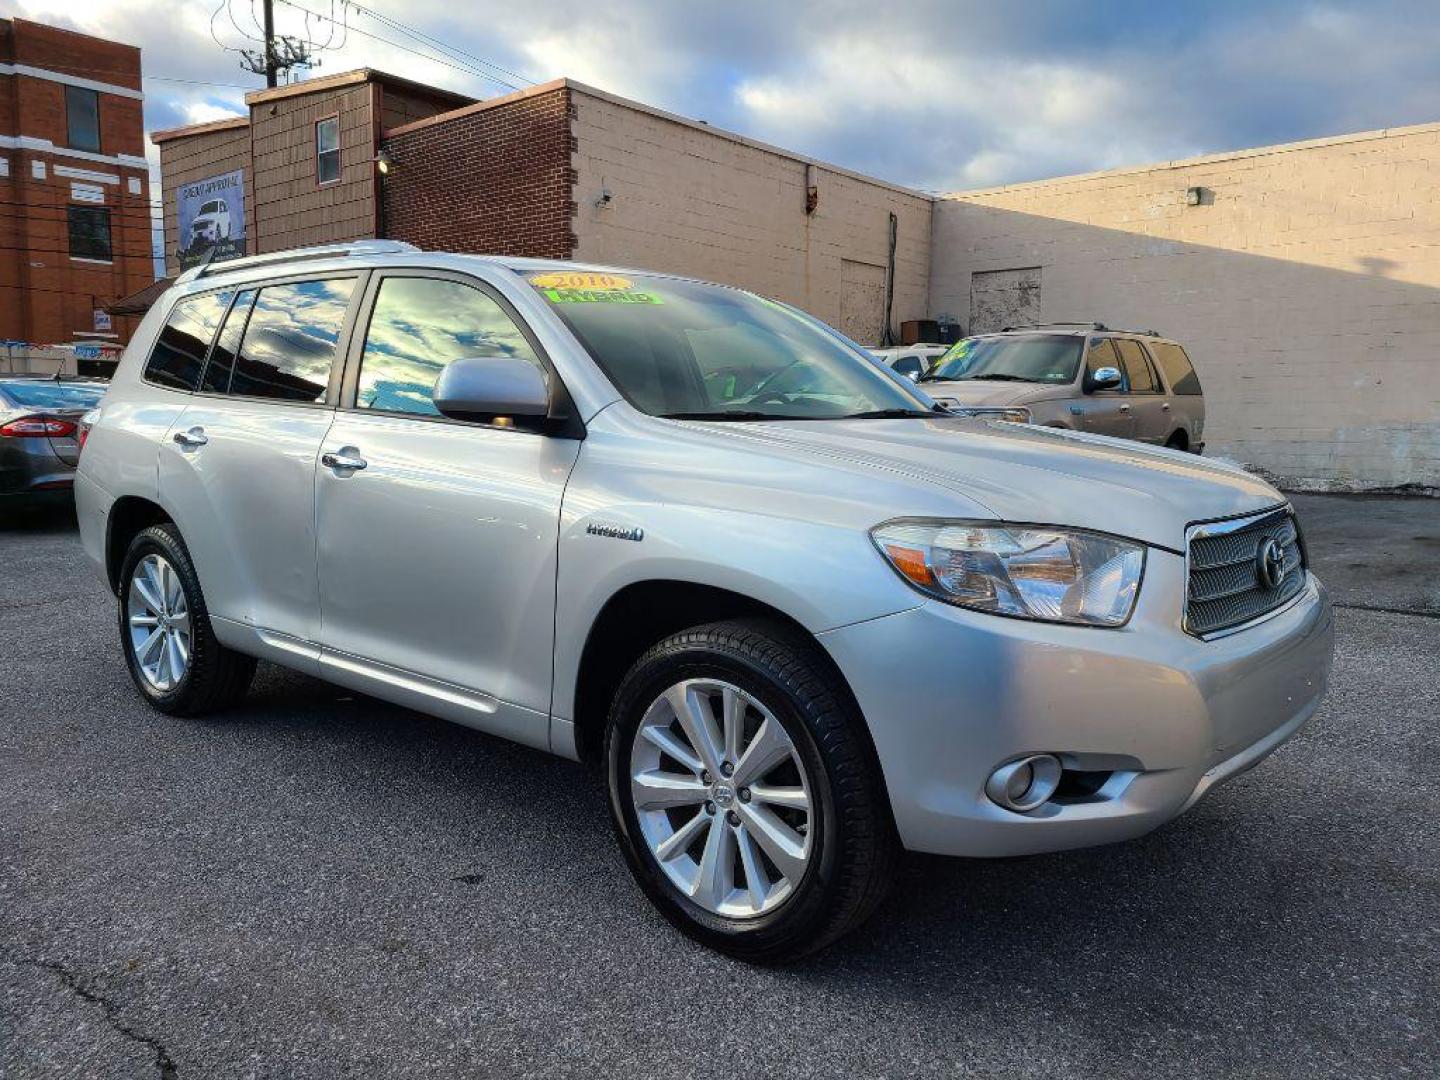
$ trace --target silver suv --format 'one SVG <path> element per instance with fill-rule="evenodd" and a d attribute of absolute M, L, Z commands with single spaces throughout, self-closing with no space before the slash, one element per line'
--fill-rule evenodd
<path fill-rule="evenodd" d="M 1130 439 L 1203 453 L 1205 403 L 1199 379 L 1184 347 L 1153 332 L 1113 331 L 1101 324 L 1058 324 L 970 337 L 956 343 L 917 380 L 932 398 L 954 411 Z"/>
<path fill-rule="evenodd" d="M 119 641 L 136 687 L 161 712 L 194 716 L 239 702 L 260 658 L 606 770 L 615 831 L 641 889 L 686 933 L 731 953 L 770 960 L 797 956 L 832 941 L 876 909 L 904 849 L 961 856 L 1005 856 L 1130 839 L 1167 821 L 1291 737 L 1321 701 L 1331 657 L 1331 613 L 1283 496 L 1253 476 L 1185 454 L 1088 435 L 947 415 L 831 329 L 784 303 L 677 277 L 510 258 L 422 253 L 391 242 L 247 258 L 182 275 L 141 324 L 88 431 L 75 485 L 84 545 L 117 595 Z"/>

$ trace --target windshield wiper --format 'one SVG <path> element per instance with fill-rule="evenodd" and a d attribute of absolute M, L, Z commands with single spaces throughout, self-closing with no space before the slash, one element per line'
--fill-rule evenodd
<path fill-rule="evenodd" d="M 1012 381 L 1037 382 L 1038 380 L 1006 373 L 987 373 L 976 375 L 958 377 L 963 381 L 980 380 L 993 381 Z"/>
<path fill-rule="evenodd" d="M 919 411 L 914 409 L 896 408 L 887 408 L 840 415 L 834 419 L 877 419 L 900 418 L 922 418 L 931 416 L 941 410 Z"/>
<path fill-rule="evenodd" d="M 811 419 L 814 417 L 770 413 L 759 411 L 730 410 L 728 411 L 682 412 L 657 414 L 659 418 L 681 420 L 732 421 L 739 422 L 773 420 L 787 421 Z"/>

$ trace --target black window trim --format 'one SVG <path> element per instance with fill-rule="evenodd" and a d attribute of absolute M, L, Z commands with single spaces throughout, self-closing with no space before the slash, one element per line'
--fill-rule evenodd
<path fill-rule="evenodd" d="M 550 437 L 581 439 L 585 437 L 585 426 L 559 372 L 532 327 L 498 287 L 474 275 L 448 268 L 406 266 L 376 269 L 371 274 L 345 357 L 343 377 L 338 392 L 337 411 L 355 415 L 392 418 L 420 423 L 466 427 Z M 380 289 L 386 279 L 411 277 L 455 282 L 475 289 L 493 300 L 518 328 L 546 372 L 551 388 L 551 415 L 545 429 L 463 420 L 442 416 L 372 408 L 357 407 L 359 377 L 365 342 Z"/>
<path fill-rule="evenodd" d="M 178 393 L 213 400 L 218 399 L 262 403 L 281 406 L 334 410 L 339 397 L 350 338 L 353 334 L 360 299 L 364 296 L 371 271 L 364 269 L 344 269 L 330 272 L 295 273 L 276 277 L 243 281 L 195 291 L 178 297 L 167 312 L 160 331 L 153 342 L 142 373 L 142 380 L 148 385 Z M 312 402 L 231 394 L 227 392 L 200 390 L 217 340 L 240 294 L 248 290 L 259 291 L 267 287 L 303 282 L 354 278 L 356 285 L 352 291 L 336 342 L 336 347 L 325 395 L 321 401 Z M 160 336 L 178 304 L 193 298 L 232 290 L 232 296 L 219 323 L 206 348 L 197 389 L 188 391 L 164 386 L 145 377 L 155 348 L 159 344 Z"/>

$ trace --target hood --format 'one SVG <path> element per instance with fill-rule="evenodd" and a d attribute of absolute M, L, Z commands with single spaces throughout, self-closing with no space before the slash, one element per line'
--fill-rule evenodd
<path fill-rule="evenodd" d="M 707 424 L 702 427 L 779 455 L 792 454 L 816 463 L 827 460 L 846 471 L 865 470 L 877 475 L 923 481 L 954 492 L 989 509 L 999 520 L 1075 527 L 1115 534 L 1183 553 L 1187 524 L 1249 513 L 1282 504 L 1285 498 L 1268 484 L 1238 468 L 1185 453 L 1095 435 L 982 419 L 937 416 L 933 419 Z M 878 508 L 880 516 L 905 516 L 910 508 L 898 505 Z"/>
<path fill-rule="evenodd" d="M 951 399 L 963 406 L 1004 407 L 1023 405 L 1040 401 L 1074 396 L 1075 390 L 1072 383 L 1052 384 L 982 380 L 930 380 L 919 383 L 918 388 L 931 397 L 937 399 Z"/>

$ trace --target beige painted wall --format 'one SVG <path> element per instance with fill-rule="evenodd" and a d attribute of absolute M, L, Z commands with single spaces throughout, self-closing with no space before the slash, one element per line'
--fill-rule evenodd
<path fill-rule="evenodd" d="M 794 304 L 855 333 L 867 321 L 843 295 L 842 276 L 867 290 L 873 273 L 852 266 L 842 275 L 842 262 L 867 264 L 883 272 L 888 256 L 888 212 L 895 211 L 899 220 L 892 326 L 897 335 L 901 321 L 924 317 L 930 257 L 931 198 L 823 165 L 813 167 L 820 198 L 814 215 L 805 214 L 806 159 L 571 83 L 575 105 L 574 138 L 576 259 L 678 273 L 745 287 Z M 595 206 L 603 187 L 614 196 L 607 206 Z M 849 329 L 842 324 L 842 312 L 856 325 Z"/>
<path fill-rule="evenodd" d="M 1187 345 L 1207 391 L 1209 450 L 1260 466 L 1298 486 L 1376 487 L 1409 484 L 1440 486 L 1440 125 L 1427 125 L 948 196 L 936 204 L 930 296 L 931 313 L 954 312 L 969 326 L 971 273 L 1040 266 L 1042 319 L 1098 319 L 1112 326 L 1157 329 Z M 1203 187 L 1202 206 L 1185 205 L 1189 187 Z"/>

